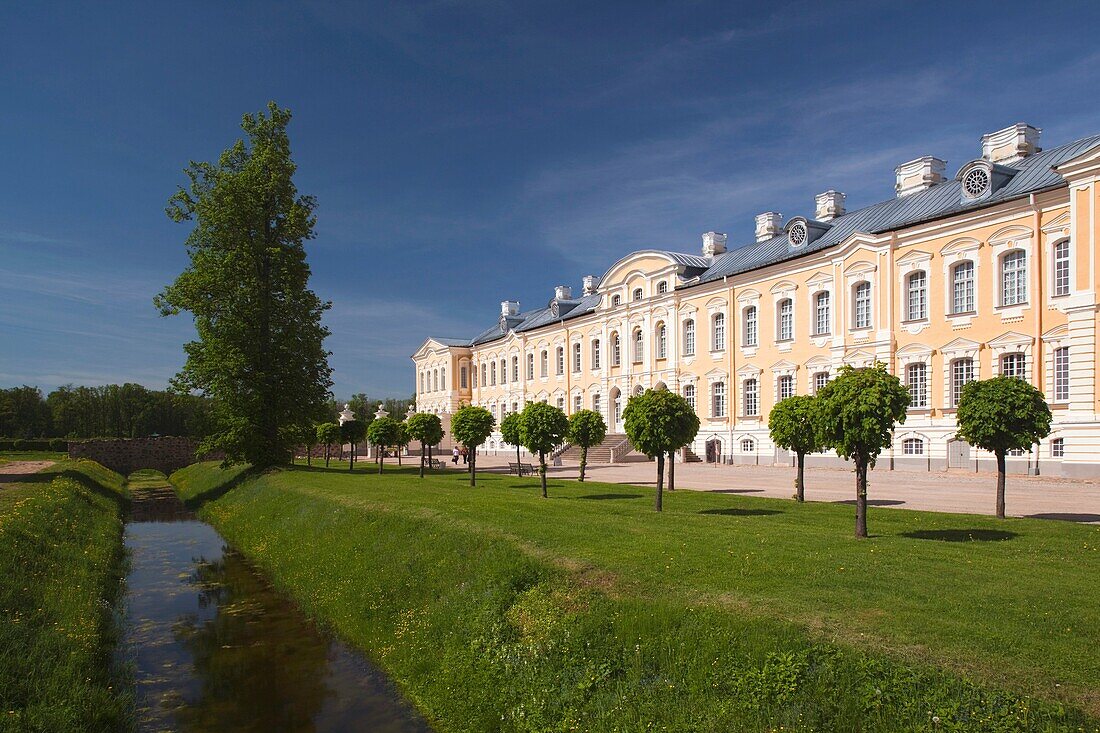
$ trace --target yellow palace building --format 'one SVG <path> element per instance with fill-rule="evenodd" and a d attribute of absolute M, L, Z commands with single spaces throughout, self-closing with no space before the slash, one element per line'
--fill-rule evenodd
<path fill-rule="evenodd" d="M 993 457 L 957 439 L 954 413 L 962 387 L 969 381 L 1004 374 L 1026 379 L 1043 390 L 1055 416 L 1051 435 L 1031 451 L 1009 458 L 1010 471 L 1083 476 L 1100 475 L 1100 429 L 1097 386 L 1097 243 L 1100 221 L 1100 134 L 1047 150 L 1039 147 L 1040 129 L 1022 123 L 982 136 L 980 154 L 947 179 L 945 161 L 927 155 L 896 167 L 896 197 L 858 210 L 846 211 L 844 194 L 830 189 L 816 196 L 812 217 L 763 212 L 755 220 L 755 240 L 732 247 L 723 233 L 703 233 L 700 254 L 647 249 L 625 255 L 601 276 L 587 275 L 578 293 L 559 285 L 545 306 L 523 311 L 516 301 L 503 301 L 496 324 L 471 338 L 428 338 L 414 355 L 418 409 L 447 415 L 464 402 L 487 407 L 499 419 L 533 400 L 550 402 L 570 413 L 584 407 L 602 412 L 617 441 L 627 397 L 646 388 L 664 387 L 684 395 L 698 412 L 702 426 L 691 451 L 708 461 L 789 465 L 792 457 L 771 443 L 766 424 L 771 406 L 788 395 L 814 393 L 844 366 L 883 362 L 911 389 L 912 407 L 878 467 L 914 470 L 993 469 Z M 840 460 L 823 454 L 812 459 L 820 464 Z M 497 433 L 487 447 L 503 448 Z"/>

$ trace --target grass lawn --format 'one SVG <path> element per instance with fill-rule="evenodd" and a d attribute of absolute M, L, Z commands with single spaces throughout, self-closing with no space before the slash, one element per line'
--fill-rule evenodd
<path fill-rule="evenodd" d="M 67 454 L 62 452 L 42 451 L 0 451 L 0 463 L 14 461 L 42 461 L 46 460 L 59 461 L 67 458 Z"/>
<path fill-rule="evenodd" d="M 112 608 L 119 592 L 123 568 L 122 517 L 126 499 L 123 478 L 94 463 L 64 461 L 43 473 L 29 475 L 24 483 L 0 487 L 0 671 L 0 731 L 111 731 L 123 729 L 127 720 L 129 699 L 124 685 L 120 686 L 112 661 L 117 630 Z"/>
<path fill-rule="evenodd" d="M 688 491 L 667 495 L 663 514 L 652 512 L 652 488 L 552 480 L 549 500 L 539 499 L 536 479 L 483 474 L 472 489 L 461 471 L 438 472 L 421 481 L 411 467 L 377 476 L 365 461 L 354 474 L 341 467 L 279 470 L 224 492 L 217 488 L 237 474 L 199 463 L 172 476 L 185 499 L 204 504 L 202 514 L 312 612 L 373 655 L 442 730 L 638 730 L 656 722 L 673 730 L 1100 730 L 1100 536 L 1100 527 L 1055 522 L 871 508 L 869 540 L 852 538 L 853 507 Z"/>

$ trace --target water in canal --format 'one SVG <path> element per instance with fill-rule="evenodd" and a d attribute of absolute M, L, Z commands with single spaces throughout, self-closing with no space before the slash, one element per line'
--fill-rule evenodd
<path fill-rule="evenodd" d="M 125 540 L 132 559 L 127 584 L 124 654 L 133 669 L 138 731 L 235 732 L 323 732 L 366 731 L 381 733 L 430 732 L 414 710 L 403 701 L 382 673 L 354 651 L 316 628 L 288 599 L 273 589 L 261 574 L 225 543 L 212 527 L 189 514 L 167 485 L 145 479 L 146 488 L 135 488 L 132 516 L 126 527 Z"/>

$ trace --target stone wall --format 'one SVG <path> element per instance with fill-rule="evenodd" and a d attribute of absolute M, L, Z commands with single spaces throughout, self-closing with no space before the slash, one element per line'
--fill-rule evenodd
<path fill-rule="evenodd" d="M 156 469 L 167 475 L 198 460 L 196 454 L 199 440 L 183 437 L 151 437 L 131 439 L 99 439 L 69 442 L 69 458 L 93 460 L 125 476 L 139 469 Z M 221 455 L 207 454 L 202 459 L 219 459 Z"/>

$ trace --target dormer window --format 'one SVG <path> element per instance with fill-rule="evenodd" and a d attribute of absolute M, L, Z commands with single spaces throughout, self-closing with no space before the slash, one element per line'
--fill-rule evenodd
<path fill-rule="evenodd" d="M 1000 189 L 1017 173 L 1017 169 L 996 164 L 983 159 L 970 161 L 960 169 L 956 177 L 959 182 L 963 201 L 968 202 L 986 198 L 993 192 Z"/>
<path fill-rule="evenodd" d="M 657 284 L 657 294 L 663 294 L 667 293 L 668 289 L 668 285 L 667 281 L 662 281 Z"/>
<path fill-rule="evenodd" d="M 621 295 L 616 294 L 611 297 L 611 306 L 616 307 L 621 305 Z"/>
<path fill-rule="evenodd" d="M 550 309 L 552 317 L 557 318 L 559 317 L 559 313 L 560 311 L 559 306 L 556 300 L 550 304 Z"/>
<path fill-rule="evenodd" d="M 991 179 L 988 171 L 983 167 L 976 167 L 968 171 L 962 181 L 962 187 L 964 195 L 968 198 L 975 199 L 983 195 L 989 190 Z"/>
<path fill-rule="evenodd" d="M 806 243 L 808 236 L 808 232 L 806 224 L 801 221 L 796 221 L 789 226 L 788 233 L 788 241 L 791 247 L 798 248 Z"/>
<path fill-rule="evenodd" d="M 633 290 L 632 299 L 634 301 L 639 301 L 643 299 L 643 292 L 642 288 L 636 288 Z"/>

